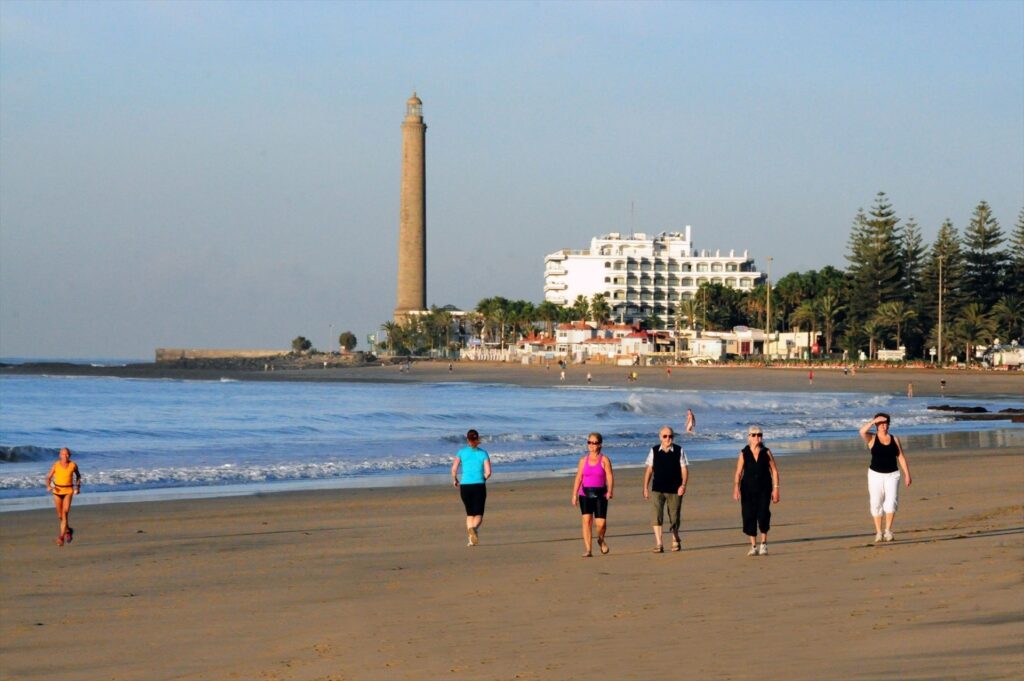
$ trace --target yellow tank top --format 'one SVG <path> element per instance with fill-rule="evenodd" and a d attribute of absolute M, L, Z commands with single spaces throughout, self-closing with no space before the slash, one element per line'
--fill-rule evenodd
<path fill-rule="evenodd" d="M 57 487 L 71 487 L 72 479 L 72 474 L 76 467 L 76 463 L 70 462 L 65 466 L 58 461 L 54 468 L 53 484 Z"/>

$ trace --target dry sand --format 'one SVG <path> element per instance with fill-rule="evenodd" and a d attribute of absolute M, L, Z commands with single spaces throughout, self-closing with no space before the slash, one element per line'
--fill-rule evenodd
<path fill-rule="evenodd" d="M 54 513 L 38 511 L 0 514 L 2 565 L 0 635 L 3 679 L 253 679 L 272 680 L 688 678 L 699 679 L 1018 679 L 1024 666 L 1024 509 L 1024 450 L 1005 449 L 908 451 L 915 483 L 902 494 L 894 544 L 873 546 L 867 503 L 865 451 L 781 457 L 782 501 L 775 508 L 769 556 L 748 559 L 731 487 L 733 461 L 695 463 L 684 508 L 684 551 L 654 555 L 638 469 L 621 469 L 610 513 L 610 555 L 582 560 L 578 511 L 570 505 L 569 479 L 492 482 L 481 546 L 466 548 L 461 503 L 451 487 L 326 491 L 210 500 L 87 506 L 73 511 L 74 544 L 56 548 Z"/>

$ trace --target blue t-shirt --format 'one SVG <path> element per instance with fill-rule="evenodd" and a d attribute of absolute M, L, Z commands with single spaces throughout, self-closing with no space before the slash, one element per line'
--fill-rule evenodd
<path fill-rule="evenodd" d="M 477 484 L 485 482 L 484 471 L 484 462 L 490 459 L 487 452 L 480 448 L 473 449 L 472 447 L 467 446 L 458 451 L 456 457 L 461 460 L 462 472 L 461 484 Z"/>

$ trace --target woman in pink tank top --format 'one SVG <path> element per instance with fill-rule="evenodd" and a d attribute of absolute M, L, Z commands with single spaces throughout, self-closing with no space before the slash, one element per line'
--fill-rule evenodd
<path fill-rule="evenodd" d="M 610 551 L 605 538 L 607 527 L 607 515 L 608 501 L 612 498 L 614 481 L 611 462 L 602 452 L 603 437 L 598 433 L 589 433 L 587 440 L 588 452 L 579 461 L 573 485 L 572 504 L 579 506 L 582 517 L 582 533 L 585 550 L 583 557 L 592 557 L 593 527 L 596 518 L 597 532 L 597 542 L 602 554 L 606 554 Z"/>

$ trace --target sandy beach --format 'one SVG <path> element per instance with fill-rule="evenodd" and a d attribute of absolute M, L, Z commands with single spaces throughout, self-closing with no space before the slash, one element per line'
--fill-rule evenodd
<path fill-rule="evenodd" d="M 864 368 L 846 376 L 840 368 L 815 367 L 812 383 L 808 368 L 768 368 L 745 366 L 674 366 L 669 374 L 664 367 L 624 367 L 596 364 L 568 366 L 564 385 L 574 386 L 587 385 L 587 374 L 591 373 L 592 385 L 601 386 L 693 390 L 706 389 L 723 390 L 861 392 L 906 395 L 909 383 L 918 397 L 963 397 L 983 395 L 1024 396 L 1024 371 L 911 368 Z M 398 365 L 372 365 L 350 368 L 315 368 L 267 372 L 224 369 L 188 369 L 154 363 L 96 367 L 82 364 L 32 364 L 0 366 L 0 375 L 45 375 L 110 376 L 128 378 L 166 378 L 184 380 L 216 380 L 332 382 L 442 382 L 459 381 L 501 383 L 522 386 L 550 386 L 563 384 L 557 364 L 549 366 L 493 362 L 454 362 L 450 371 L 448 361 L 413 362 L 410 372 L 402 372 Z M 627 379 L 631 371 L 637 372 L 638 380 L 634 384 Z"/>
<path fill-rule="evenodd" d="M 783 502 L 775 506 L 769 556 L 748 559 L 737 504 L 730 499 L 733 461 L 695 462 L 684 507 L 683 552 L 655 555 L 637 468 L 620 470 L 609 519 L 611 554 L 582 560 L 578 511 L 571 506 L 568 479 L 492 482 L 480 547 L 466 548 L 461 505 L 452 487 L 325 491 L 189 501 L 86 506 L 72 512 L 77 539 L 64 549 L 54 547 L 55 514 L 39 511 L 0 514 L 2 676 L 6 679 L 261 679 L 288 680 L 645 678 L 660 674 L 703 679 L 1018 679 L 1024 658 L 1024 596 L 1021 567 L 1024 556 L 1024 450 L 908 450 L 915 483 L 902 493 L 894 543 L 873 547 L 865 479 L 867 454 L 852 442 L 848 452 L 780 457 Z"/>

